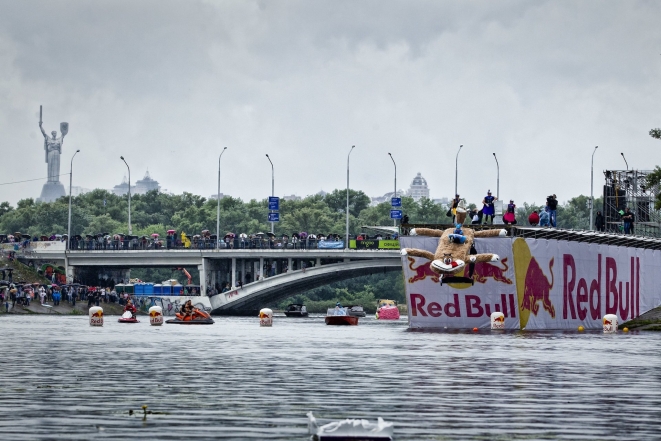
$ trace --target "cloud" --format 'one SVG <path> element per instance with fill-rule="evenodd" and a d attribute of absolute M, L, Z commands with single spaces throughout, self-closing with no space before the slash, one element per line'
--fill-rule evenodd
<path fill-rule="evenodd" d="M 357 146 L 351 157 L 351 185 L 374 196 L 390 191 L 393 171 L 388 152 L 397 159 L 399 187 L 407 187 L 418 171 L 428 180 L 433 198 L 454 193 L 454 163 L 458 145 L 465 145 L 459 157 L 459 189 L 471 201 L 479 202 L 487 188 L 495 189 L 496 169 L 492 153 L 499 155 L 501 198 L 539 202 L 551 192 L 563 199 L 590 192 L 589 163 L 594 145 L 599 145 L 594 169 L 622 169 L 621 150 L 634 168 L 648 169 L 659 146 L 646 132 L 659 124 L 659 29 L 655 22 L 661 7 L 653 2 L 521 2 L 298 2 L 286 1 L 202 2 L 151 1 L 47 2 L 0 2 L 0 128 L 0 152 L 16 161 L 3 175 L 3 182 L 46 176 L 41 137 L 37 127 L 39 103 L 44 105 L 45 129 L 51 131 L 67 120 L 71 128 L 64 145 L 62 173 L 68 172 L 69 159 L 76 148 L 82 149 L 75 161 L 74 186 L 112 188 L 127 171 L 118 156 L 124 155 L 132 168 L 132 181 L 141 177 L 147 169 L 170 192 L 188 191 L 208 196 L 216 192 L 217 158 L 223 146 L 230 147 L 224 156 L 220 191 L 246 199 L 266 197 L 270 192 L 270 165 L 264 156 L 267 152 L 275 163 L 276 193 L 304 195 L 346 186 L 346 156 L 352 144 Z M 0 186 L 0 199 L 13 201 L 39 195 L 42 182 Z M 600 172 L 596 172 L 595 188 L 600 188 Z"/>

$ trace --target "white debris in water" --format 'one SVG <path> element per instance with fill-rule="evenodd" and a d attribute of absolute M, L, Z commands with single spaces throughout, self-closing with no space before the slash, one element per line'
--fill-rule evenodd
<path fill-rule="evenodd" d="M 372 438 L 388 440 L 392 440 L 393 432 L 393 423 L 384 421 L 380 416 L 375 424 L 363 419 L 347 419 L 326 424 L 322 426 L 318 426 L 316 419 L 311 412 L 307 412 L 309 434 L 325 439 L 337 437 L 345 439 L 354 437 L 358 439 L 368 435 Z"/>

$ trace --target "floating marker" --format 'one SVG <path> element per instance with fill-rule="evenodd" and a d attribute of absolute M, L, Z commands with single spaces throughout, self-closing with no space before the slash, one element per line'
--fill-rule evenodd
<path fill-rule="evenodd" d="M 603 321 L 603 332 L 606 333 L 613 333 L 617 332 L 618 326 L 618 319 L 616 315 L 612 314 L 608 314 L 603 317 L 602 323 Z"/>
<path fill-rule="evenodd" d="M 505 317 L 503 313 L 501 312 L 493 312 L 490 317 L 491 319 L 491 329 L 494 330 L 504 330 L 505 328 Z"/>
<path fill-rule="evenodd" d="M 260 310 L 259 314 L 260 322 L 260 326 L 265 327 L 271 327 L 273 322 L 273 313 L 271 309 L 267 308 L 264 308 Z"/>
<path fill-rule="evenodd" d="M 89 322 L 90 326 L 103 326 L 104 320 L 103 315 L 103 311 L 102 307 L 94 306 L 89 309 Z"/>
<path fill-rule="evenodd" d="M 164 319 L 162 311 L 162 308 L 159 306 L 153 306 L 149 308 L 150 324 L 153 326 L 160 326 L 164 323 Z"/>

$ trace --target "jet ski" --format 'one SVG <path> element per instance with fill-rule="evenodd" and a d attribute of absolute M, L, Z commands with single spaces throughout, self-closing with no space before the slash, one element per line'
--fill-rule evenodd
<path fill-rule="evenodd" d="M 174 319 L 167 320 L 166 323 L 173 324 L 196 325 L 209 324 L 213 324 L 214 321 L 209 314 L 205 312 L 198 309 L 194 309 L 192 318 L 189 316 L 184 319 L 183 314 L 179 313 L 175 314 L 176 318 Z"/>
<path fill-rule="evenodd" d="M 119 323 L 139 323 L 139 320 L 133 316 L 131 312 L 129 311 L 125 311 L 121 318 L 117 319 Z"/>

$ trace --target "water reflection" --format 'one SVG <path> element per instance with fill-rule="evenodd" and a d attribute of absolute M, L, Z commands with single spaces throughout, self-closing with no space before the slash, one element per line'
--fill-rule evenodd
<path fill-rule="evenodd" d="M 565 333 L 407 332 L 406 322 L 378 322 L 367 316 L 357 327 L 325 327 L 322 316 L 299 320 L 276 316 L 273 328 L 260 328 L 257 318 L 220 318 L 214 326 L 194 327 L 175 326 L 149 327 L 147 319 L 136 325 L 120 324 L 108 316 L 104 328 L 89 328 L 86 317 L 4 316 L 0 318 L 0 331 L 3 338 L 3 381 L 0 387 L 0 437 L 4 439 L 64 438 L 69 439 L 117 439 L 121 438 L 168 439 L 197 438 L 240 439 L 306 439 L 306 412 L 312 410 L 322 421 L 358 416 L 374 420 L 379 416 L 396 423 L 396 439 L 654 439 L 660 432 L 661 378 L 657 371 L 661 363 L 661 333 L 614 335 Z M 154 412 L 143 421 L 141 405 Z"/>

